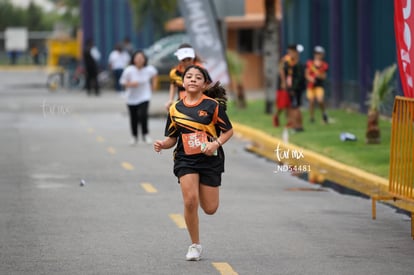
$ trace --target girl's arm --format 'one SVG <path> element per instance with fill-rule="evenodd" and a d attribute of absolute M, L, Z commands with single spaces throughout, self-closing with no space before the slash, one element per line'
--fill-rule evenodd
<path fill-rule="evenodd" d="M 156 140 L 154 143 L 154 149 L 156 152 L 160 152 L 163 149 L 168 149 L 172 147 L 176 144 L 177 140 L 177 138 L 175 137 L 167 137 L 163 140 Z"/>
<path fill-rule="evenodd" d="M 217 149 L 221 146 L 225 144 L 232 136 L 233 134 L 233 129 L 231 129 L 225 132 L 222 132 L 220 136 L 213 141 L 206 144 L 206 146 L 204 149 L 203 153 L 207 155 L 212 156 Z"/>
<path fill-rule="evenodd" d="M 132 81 L 130 80 L 131 78 L 130 72 L 127 67 L 127 70 L 126 68 L 120 78 L 119 83 L 125 87 L 126 88 L 133 88 L 138 87 L 139 83 L 136 81 Z"/>
<path fill-rule="evenodd" d="M 222 132 L 220 136 L 214 141 L 220 146 L 224 145 L 233 135 L 233 129 L 231 129 L 225 132 Z"/>
<path fill-rule="evenodd" d="M 313 83 L 314 81 L 314 77 L 311 75 L 310 70 L 307 66 L 305 69 L 305 76 L 306 80 Z"/>
<path fill-rule="evenodd" d="M 176 86 L 172 83 L 170 83 L 169 94 L 169 99 L 165 105 L 165 106 L 168 112 L 170 106 L 171 106 L 174 101 L 175 94 L 176 90 Z"/>
<path fill-rule="evenodd" d="M 158 81 L 158 75 L 156 75 L 152 77 L 151 82 L 151 87 L 152 91 L 155 91 L 157 87 Z"/>
<path fill-rule="evenodd" d="M 325 70 L 322 71 L 321 69 L 318 73 L 318 78 L 322 80 L 326 79 L 326 77 L 327 75 Z"/>
<path fill-rule="evenodd" d="M 286 78 L 285 72 L 284 69 L 284 64 L 282 60 L 279 64 L 278 68 L 280 77 L 280 86 L 282 90 L 286 90 L 287 89 Z"/>
<path fill-rule="evenodd" d="M 139 86 L 139 83 L 136 81 L 132 81 L 130 82 L 126 82 L 124 86 L 127 88 L 135 88 Z"/>

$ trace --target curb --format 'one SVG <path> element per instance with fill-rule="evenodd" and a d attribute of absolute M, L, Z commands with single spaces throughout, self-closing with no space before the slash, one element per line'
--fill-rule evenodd
<path fill-rule="evenodd" d="M 391 196 L 388 192 L 388 179 L 369 173 L 355 167 L 349 166 L 319 154 L 292 144 L 285 143 L 281 140 L 256 129 L 237 123 L 233 123 L 234 132 L 252 142 L 246 149 L 268 159 L 275 162 L 275 164 L 280 163 L 275 150 L 279 147 L 279 151 L 288 152 L 289 157 L 283 160 L 283 164 L 295 167 L 310 167 L 309 171 L 297 171 L 300 172 L 309 172 L 319 182 L 326 180 L 331 181 L 350 189 L 357 191 L 370 197 L 375 196 Z M 414 212 L 414 204 L 403 200 L 387 201 L 386 203 L 410 212 Z"/>

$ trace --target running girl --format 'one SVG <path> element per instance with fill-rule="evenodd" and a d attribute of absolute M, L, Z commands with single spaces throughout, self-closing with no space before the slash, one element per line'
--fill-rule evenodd
<path fill-rule="evenodd" d="M 184 98 L 174 103 L 170 108 L 165 130 L 166 139 L 155 141 L 154 150 L 159 153 L 162 149 L 169 149 L 176 145 L 174 152 L 174 173 L 178 178 L 182 192 L 184 204 L 184 216 L 192 244 L 190 246 L 186 255 L 186 260 L 197 260 L 201 259 L 202 247 L 200 243 L 198 210 L 199 204 L 206 214 L 211 215 L 215 213 L 219 205 L 219 187 L 221 183 L 221 176 L 224 171 L 224 152 L 222 147 L 233 135 L 232 125 L 225 111 L 226 98 L 224 89 L 218 84 L 208 88 L 210 83 L 207 71 L 198 65 L 191 65 L 183 72 L 183 85 L 187 91 Z"/>
<path fill-rule="evenodd" d="M 152 144 L 152 141 L 148 134 L 149 133 L 148 126 L 148 119 L 149 115 L 148 111 L 152 93 L 156 86 L 158 73 L 155 67 L 147 64 L 147 58 L 143 51 L 137 51 L 132 55 L 130 64 L 123 72 L 120 78 L 120 84 L 126 88 L 126 93 L 127 105 L 129 113 L 132 138 L 130 144 L 135 145 L 138 141 L 138 125 L 142 126 L 141 129 L 142 138 L 145 143 Z"/>

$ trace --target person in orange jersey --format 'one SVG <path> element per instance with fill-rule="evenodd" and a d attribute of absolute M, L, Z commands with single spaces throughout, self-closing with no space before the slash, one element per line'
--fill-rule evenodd
<path fill-rule="evenodd" d="M 319 106 L 322 112 L 322 118 L 325 123 L 328 123 L 328 117 L 325 111 L 324 96 L 324 80 L 326 79 L 328 67 L 328 63 L 324 61 L 325 49 L 319 45 L 314 48 L 314 55 L 313 60 L 307 60 L 305 74 L 307 81 L 307 98 L 309 102 L 310 120 L 312 123 L 315 121 L 314 116 L 314 108 L 316 102 Z"/>
<path fill-rule="evenodd" d="M 184 70 L 189 66 L 194 64 L 202 66 L 200 58 L 196 54 L 194 50 L 190 44 L 184 43 L 179 46 L 177 50 L 174 54 L 177 58 L 179 62 L 178 65 L 171 69 L 169 74 L 170 80 L 169 95 L 169 99 L 165 105 L 167 111 L 175 100 L 184 98 L 185 93 L 185 89 L 182 84 L 182 78 Z"/>

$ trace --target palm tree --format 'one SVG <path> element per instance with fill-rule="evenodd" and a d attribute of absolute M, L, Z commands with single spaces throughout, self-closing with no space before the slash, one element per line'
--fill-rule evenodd
<path fill-rule="evenodd" d="M 247 106 L 246 101 L 244 89 L 242 82 L 242 78 L 244 71 L 245 67 L 245 63 L 244 61 L 237 52 L 231 50 L 227 50 L 226 55 L 228 70 L 230 76 L 231 82 L 231 90 L 236 91 L 236 95 L 235 100 L 236 106 L 240 108 L 244 108 Z"/>
<path fill-rule="evenodd" d="M 273 98 L 277 85 L 276 85 L 278 69 L 278 62 L 279 56 L 278 22 L 275 15 L 276 9 L 276 0 L 265 0 L 265 20 L 263 44 L 264 64 L 265 90 L 265 96 L 266 100 L 265 107 L 265 113 L 269 114 L 272 113 L 273 106 L 274 102 Z"/>
<path fill-rule="evenodd" d="M 373 83 L 373 87 L 372 92 L 369 97 L 368 104 L 369 108 L 368 115 L 368 119 L 366 135 L 366 142 L 369 144 L 373 144 L 380 143 L 380 139 L 379 118 L 380 110 L 385 100 L 392 90 L 391 82 L 397 67 L 395 63 L 381 71 L 377 71 L 374 78 Z"/>

